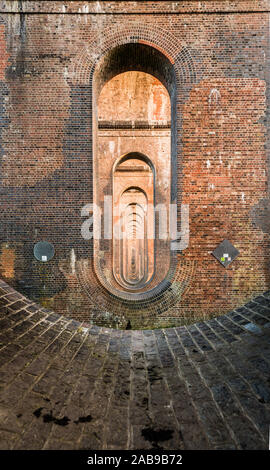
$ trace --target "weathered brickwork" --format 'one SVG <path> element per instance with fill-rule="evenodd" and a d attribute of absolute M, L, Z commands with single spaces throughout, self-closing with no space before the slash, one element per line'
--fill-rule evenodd
<path fill-rule="evenodd" d="M 269 288 L 269 68 L 269 1 L 237 1 L 208 1 L 156 2 L 115 2 L 47 1 L 0 2 L 0 125 L 1 205 L 0 276 L 33 300 L 75 319 L 110 326 L 139 327 L 178 325 L 191 323 L 196 319 L 215 317 L 239 306 Z M 171 174 L 169 180 L 171 199 L 179 208 L 178 229 L 181 225 L 180 203 L 189 205 L 189 246 L 180 253 L 171 252 L 170 259 L 160 248 L 159 255 L 171 266 L 166 276 L 160 273 L 160 281 L 153 294 L 147 293 L 137 302 L 118 297 L 116 292 L 109 289 L 106 277 L 98 278 L 95 266 L 93 241 L 81 238 L 81 226 L 87 215 L 81 216 L 82 207 L 93 202 L 95 185 L 104 185 L 104 193 L 110 194 L 110 185 L 96 179 L 93 184 L 95 149 L 98 133 L 101 147 L 115 148 L 115 159 L 128 151 L 128 135 L 140 139 L 140 147 L 152 148 L 152 152 L 170 137 Z M 153 75 L 168 91 L 171 101 L 171 128 L 141 129 L 98 129 L 95 118 L 98 97 L 102 87 L 117 74 L 134 70 Z M 236 260 L 226 269 L 210 254 L 223 239 L 227 239 L 241 252 Z M 52 242 L 55 248 L 55 257 L 47 263 L 38 262 L 33 255 L 34 244 L 41 240 Z M 103 239 L 104 258 L 111 256 L 110 245 Z M 154 121 L 162 120 L 162 115 L 153 113 Z M 119 121 L 127 120 L 127 115 L 119 114 Z M 141 113 L 145 122 L 152 118 Z M 151 132 L 153 144 L 147 144 Z M 149 109 L 150 95 L 145 97 Z"/>

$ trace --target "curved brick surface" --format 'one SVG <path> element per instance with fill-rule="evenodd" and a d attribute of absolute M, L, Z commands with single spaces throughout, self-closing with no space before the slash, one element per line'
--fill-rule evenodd
<path fill-rule="evenodd" d="M 0 413 L 0 445 L 1 449 L 189 449 L 267 449 L 270 418 L 270 291 L 256 298 L 243 307 L 221 317 L 189 326 L 158 330 L 128 331 L 112 330 L 83 324 L 56 314 L 35 304 L 15 291 L 4 282 L 0 282 L 0 382 L 1 390 Z"/>

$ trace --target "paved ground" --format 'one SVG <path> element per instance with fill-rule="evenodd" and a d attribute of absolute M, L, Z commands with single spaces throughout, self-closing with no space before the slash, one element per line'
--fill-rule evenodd
<path fill-rule="evenodd" d="M 64 318 L 33 303 L 0 281 L 0 388 L 0 449 L 167 449 L 175 450 L 192 449 L 268 449 L 270 414 L 270 291 L 245 306 L 217 319 L 186 327 L 180 327 L 161 330 L 123 331 L 96 327 L 84 328 L 83 324 Z"/>

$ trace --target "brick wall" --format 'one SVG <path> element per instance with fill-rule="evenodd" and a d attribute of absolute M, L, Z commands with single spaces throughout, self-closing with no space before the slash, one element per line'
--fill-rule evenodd
<path fill-rule="evenodd" d="M 122 2 L 40 1 L 0 2 L 0 201 L 1 205 L 0 276 L 21 291 L 43 304 L 76 319 L 123 327 L 130 321 L 133 327 L 141 327 L 178 324 L 225 313 L 269 288 L 269 132 L 269 1 L 242 1 Z M 131 70 L 136 59 L 144 72 L 151 73 L 167 87 L 172 103 L 171 199 L 189 205 L 190 238 L 188 247 L 181 253 L 173 253 L 170 262 L 171 268 L 155 295 L 139 303 L 118 298 L 110 293 L 97 277 L 93 265 L 93 243 L 81 237 L 82 207 L 93 201 L 93 159 L 95 140 L 94 117 L 99 89 L 113 74 Z M 236 260 L 226 269 L 212 256 L 212 252 L 225 237 L 241 252 Z M 54 243 L 55 257 L 49 263 L 41 263 L 34 258 L 32 246 L 41 239 Z M 111 53 L 129 43 L 143 52 L 140 57 Z"/>

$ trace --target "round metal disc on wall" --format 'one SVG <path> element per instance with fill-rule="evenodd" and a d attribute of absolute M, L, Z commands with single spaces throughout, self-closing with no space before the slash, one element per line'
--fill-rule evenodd
<path fill-rule="evenodd" d="M 44 241 L 40 241 L 34 245 L 34 255 L 37 260 L 44 262 L 50 261 L 53 257 L 55 253 L 54 247 L 51 243 Z"/>

